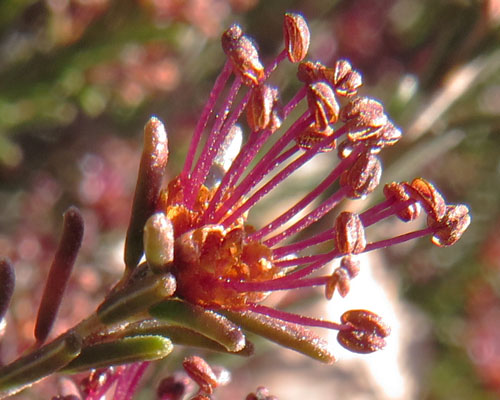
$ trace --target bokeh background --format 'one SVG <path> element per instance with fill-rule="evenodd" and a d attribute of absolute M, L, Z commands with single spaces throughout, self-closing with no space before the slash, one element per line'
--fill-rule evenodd
<path fill-rule="evenodd" d="M 0 2 L 0 254 L 11 258 L 16 267 L 17 286 L 5 334 L 0 344 L 0 360 L 9 361 L 33 342 L 33 325 L 46 274 L 57 243 L 63 210 L 74 203 L 82 210 L 86 224 L 85 241 L 54 334 L 65 330 L 91 312 L 122 270 L 122 248 L 141 147 L 141 128 L 154 113 L 166 123 L 170 144 L 169 174 L 173 177 L 180 170 L 190 136 L 211 85 L 224 61 L 219 42 L 220 32 L 236 21 L 258 42 L 263 60 L 270 60 L 282 47 L 282 16 L 285 11 L 301 12 L 309 21 L 312 37 L 309 59 L 331 64 L 340 57 L 348 58 L 363 75 L 365 86 L 360 93 L 382 99 L 390 116 L 406 135 L 396 147 L 383 151 L 384 168 L 383 182 L 423 176 L 436 183 L 450 202 L 464 202 L 470 205 L 473 223 L 461 241 L 450 249 L 437 249 L 426 239 L 392 249 L 370 260 L 392 306 L 403 333 L 393 359 L 398 367 L 383 367 L 376 358 L 364 357 L 379 366 L 377 374 L 361 360 L 341 360 L 331 368 L 307 362 L 306 358 L 258 341 L 261 350 L 250 360 L 206 354 L 209 360 L 232 371 L 234 381 L 220 391 L 218 399 L 239 399 L 259 385 L 265 385 L 282 400 L 313 399 L 493 399 L 500 398 L 500 2 L 496 0 L 227 0 L 4 0 Z M 147 383 L 137 398 L 152 399 L 158 379 L 177 370 L 185 350 L 180 350 L 150 371 Z M 57 394 L 67 382 L 55 377 L 19 395 L 18 399 L 45 399 Z M 299 85 L 291 68 L 278 78 L 284 93 L 292 93 Z M 375 289 L 361 292 L 368 307 L 380 294 Z M 316 306 L 309 297 L 302 302 Z"/>

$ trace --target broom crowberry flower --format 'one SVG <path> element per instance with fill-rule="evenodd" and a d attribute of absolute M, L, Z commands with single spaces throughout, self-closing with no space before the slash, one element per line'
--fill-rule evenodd
<path fill-rule="evenodd" d="M 369 353 L 383 348 L 390 329 L 378 315 L 366 310 L 348 310 L 335 322 L 304 316 L 262 305 L 270 292 L 324 286 L 326 299 L 331 299 L 335 291 L 345 297 L 350 289 L 350 281 L 361 271 L 356 255 L 429 235 L 437 246 L 450 246 L 458 240 L 471 221 L 466 205 L 450 205 L 432 184 L 419 177 L 411 182 L 391 183 L 384 187 L 385 200 L 361 213 L 343 211 L 331 219 L 331 211 L 345 199 L 363 199 L 380 184 L 382 166 L 378 153 L 385 147 L 395 145 L 402 133 L 387 116 L 381 103 L 375 99 L 357 95 L 363 79 L 347 60 L 339 60 L 330 68 L 319 62 L 304 61 L 311 40 L 307 24 L 302 15 L 287 13 L 284 22 L 284 48 L 273 61 L 264 64 L 254 43 L 237 24 L 223 32 L 221 45 L 228 59 L 215 83 L 199 119 L 181 173 L 162 188 L 162 181 L 168 157 L 167 133 L 162 123 L 154 117 L 146 124 L 143 151 L 125 249 L 125 274 L 92 316 L 50 344 L 42 346 L 58 307 L 42 311 L 40 320 L 46 321 L 37 334 L 39 348 L 32 358 L 24 357 L 0 370 L 0 392 L 3 396 L 12 394 L 32 382 L 58 370 L 72 372 L 95 368 L 85 383 L 87 399 L 98 399 L 116 382 L 115 399 L 130 398 L 149 361 L 167 356 L 174 342 L 248 356 L 254 350 L 243 331 L 250 331 L 327 363 L 335 361 L 325 342 L 305 327 L 311 326 L 337 330 L 339 344 L 354 352 Z M 330 154 L 334 164 L 326 176 L 298 202 L 261 227 L 254 227 L 249 222 L 254 206 L 270 193 L 288 182 L 289 176 L 322 152 Z M 427 227 L 383 240 L 370 241 L 365 229 L 394 215 L 405 222 L 416 218 L 422 209 L 427 215 Z M 297 78 L 304 85 L 290 100 L 279 99 L 279 88 L 270 84 L 270 76 L 286 59 L 298 65 Z M 199 398 L 210 395 L 218 381 L 210 368 L 199 356 L 184 360 L 185 371 L 202 387 Z M 297 235 L 318 221 L 328 221 L 328 228 L 307 238 Z M 78 233 L 68 232 L 64 243 L 67 248 L 78 248 L 83 227 L 77 224 Z M 312 275 L 336 258 L 341 263 L 332 274 Z M 74 258 L 74 253 L 56 263 L 61 271 L 70 270 Z M 331 242 L 324 253 L 311 253 L 311 247 Z M 1 270 L 10 275 L 9 264 L 4 260 Z M 24 371 L 33 374 L 24 380 L 20 376 Z M 57 278 L 47 282 L 48 292 Z M 0 304 L 8 304 L 8 298 L 0 298 Z M 129 366 L 107 367 L 132 362 Z M 139 263 L 144 253 L 147 262 Z"/>

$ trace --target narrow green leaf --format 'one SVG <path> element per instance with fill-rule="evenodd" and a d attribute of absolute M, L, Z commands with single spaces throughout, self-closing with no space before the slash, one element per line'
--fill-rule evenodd
<path fill-rule="evenodd" d="M 202 348 L 214 351 L 234 354 L 247 357 L 253 354 L 254 348 L 252 343 L 246 339 L 244 348 L 237 352 L 229 352 L 226 347 L 207 337 L 198 332 L 184 327 L 174 326 L 161 321 L 151 320 L 131 324 L 122 331 L 125 337 L 144 335 L 158 335 L 168 337 L 174 344 Z"/>
<path fill-rule="evenodd" d="M 0 398 L 10 396 L 30 386 L 34 383 L 59 370 L 80 354 L 82 342 L 81 337 L 75 333 L 71 332 L 38 349 L 6 366 L 0 368 Z"/>
<path fill-rule="evenodd" d="M 43 343 L 48 337 L 54 323 L 67 285 L 83 239 L 84 227 L 84 222 L 80 211 L 75 207 L 71 207 L 64 213 L 63 226 L 63 230 L 57 250 L 48 275 L 37 316 L 35 327 L 35 337 L 39 343 Z"/>
<path fill-rule="evenodd" d="M 156 335 L 154 336 L 139 336 L 124 338 L 111 342 L 98 344 L 84 348 L 78 357 L 61 370 L 60 372 L 71 373 L 110 366 L 143 361 L 149 361 L 161 359 L 170 354 L 173 349 L 172 341 L 165 337 Z"/>
<path fill-rule="evenodd" d="M 150 307 L 149 312 L 154 318 L 196 331 L 222 345 L 230 352 L 237 352 L 242 350 L 245 346 L 245 337 L 239 327 L 220 314 L 206 310 L 201 307 L 193 305 L 178 299 L 170 299 L 154 305 Z"/>
<path fill-rule="evenodd" d="M 317 335 L 308 329 L 302 326 L 273 318 L 260 314 L 249 311 L 240 312 L 224 311 L 224 314 L 232 321 L 238 324 L 244 329 L 261 336 L 281 345 L 306 355 L 327 364 L 331 364 L 335 362 L 335 358 L 329 350 L 327 342 Z"/>
<path fill-rule="evenodd" d="M 98 318 L 105 324 L 111 324 L 117 322 L 124 321 L 128 318 L 141 312 L 147 312 L 148 307 L 169 297 L 175 292 L 176 286 L 176 282 L 174 276 L 170 274 L 166 274 L 162 276 L 156 275 L 150 275 L 139 281 L 137 281 L 121 290 L 115 292 L 108 297 L 99 307 L 97 311 Z"/>

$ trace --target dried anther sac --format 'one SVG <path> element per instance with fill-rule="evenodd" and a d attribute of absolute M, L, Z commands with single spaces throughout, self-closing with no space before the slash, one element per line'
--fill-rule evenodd
<path fill-rule="evenodd" d="M 359 353 L 370 353 L 382 349 L 386 344 L 384 338 L 390 334 L 390 329 L 382 320 L 379 316 L 372 312 L 365 310 L 350 310 L 343 314 L 341 318 L 342 322 L 351 328 L 338 331 L 337 339 L 341 345 L 351 351 Z"/>
<path fill-rule="evenodd" d="M 301 62 L 306 56 L 309 48 L 310 40 L 310 35 L 307 23 L 301 15 L 292 13 L 286 13 L 284 20 L 284 30 L 285 46 L 289 60 L 293 63 Z"/>

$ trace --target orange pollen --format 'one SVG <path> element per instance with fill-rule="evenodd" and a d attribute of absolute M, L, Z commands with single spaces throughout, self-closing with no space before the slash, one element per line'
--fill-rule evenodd
<path fill-rule="evenodd" d="M 229 227 L 214 224 L 200 226 L 201 218 L 209 203 L 214 191 L 202 186 L 193 208 L 189 209 L 182 204 L 183 193 L 178 177 L 168 184 L 168 192 L 162 195 L 162 204 L 168 218 L 173 222 L 175 242 L 173 273 L 177 281 L 177 295 L 194 304 L 205 306 L 235 308 L 244 308 L 246 303 L 262 301 L 267 295 L 262 292 L 238 292 L 226 286 L 226 281 L 249 282 L 270 280 L 282 275 L 282 270 L 274 265 L 270 248 L 259 242 L 246 242 L 246 238 L 254 229 L 245 223 L 245 217 L 240 218 Z"/>

